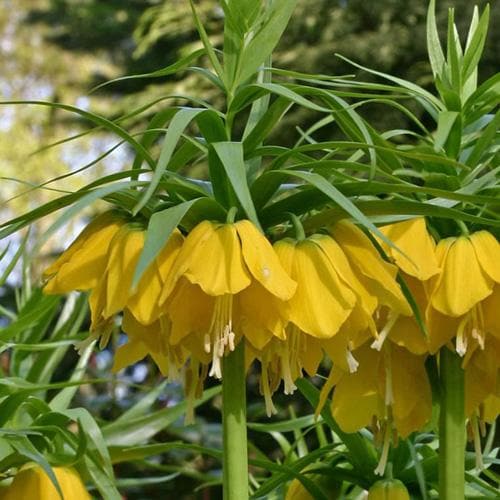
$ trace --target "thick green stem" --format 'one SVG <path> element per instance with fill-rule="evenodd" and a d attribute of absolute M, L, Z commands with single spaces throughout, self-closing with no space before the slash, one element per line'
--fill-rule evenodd
<path fill-rule="evenodd" d="M 246 408 L 245 348 L 243 339 L 233 352 L 223 358 L 223 379 L 222 383 L 223 389 L 223 445 L 224 449 L 223 468 L 223 500 L 248 500 L 248 468 L 247 445 Z"/>
<path fill-rule="evenodd" d="M 463 500 L 464 496 L 465 482 L 464 483 L 465 470 L 464 466 L 466 441 L 464 399 L 464 371 L 461 366 L 462 360 L 458 354 L 443 346 L 440 352 L 440 392 L 441 396 L 439 462 L 439 500 Z"/>

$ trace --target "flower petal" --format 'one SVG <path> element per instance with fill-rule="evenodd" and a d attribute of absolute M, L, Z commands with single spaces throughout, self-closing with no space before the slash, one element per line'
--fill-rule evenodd
<path fill-rule="evenodd" d="M 272 246 L 269 242 L 251 222 L 247 220 L 236 221 L 235 226 L 241 241 L 243 255 L 245 262 L 253 276 L 258 281 L 271 293 L 281 300 L 287 300 L 292 297 L 296 289 L 296 284 L 288 275 L 283 268 Z"/>
<path fill-rule="evenodd" d="M 474 247 L 469 238 L 464 236 L 453 239 L 441 240 L 438 245 L 438 257 L 442 258 L 440 264 L 443 270 L 432 292 L 431 301 L 433 307 L 445 315 L 457 317 L 466 313 L 492 293 L 494 282 L 482 269 L 477 259 Z"/>
<path fill-rule="evenodd" d="M 297 326 L 304 332 L 319 338 L 328 338 L 333 336 L 350 314 L 356 302 L 356 297 L 349 287 L 343 284 L 329 260 L 321 249 L 314 241 L 306 240 L 299 242 L 295 246 L 283 240 L 274 246 L 286 269 L 293 251 L 293 263 L 291 273 L 292 278 L 297 281 L 297 291 L 289 301 L 281 306 L 282 315 Z"/>
<path fill-rule="evenodd" d="M 355 270 L 359 280 L 371 294 L 378 298 L 381 304 L 386 305 L 396 312 L 405 315 L 411 315 L 412 311 L 395 279 L 398 269 L 383 260 L 367 236 L 352 223 L 345 221 L 340 221 L 332 227 L 330 231 L 346 255 L 351 265 Z"/>
<path fill-rule="evenodd" d="M 50 294 L 60 294 L 75 290 L 88 290 L 96 286 L 97 282 L 101 279 L 107 263 L 109 243 L 123 224 L 123 222 L 106 214 L 94 220 L 80 235 L 75 241 L 57 260 L 54 264 L 45 270 L 44 276 L 53 276 L 44 288 L 44 292 Z"/>
<path fill-rule="evenodd" d="M 104 317 L 109 317 L 115 314 L 124 308 L 131 294 L 131 285 L 134 271 L 144 244 L 144 232 L 130 226 L 125 226 L 118 231 L 110 244 L 109 260 L 106 270 L 106 304 L 103 313 Z"/>
<path fill-rule="evenodd" d="M 486 231 L 479 231 L 474 233 L 470 236 L 470 240 L 473 246 L 478 260 L 483 270 L 490 278 L 500 284 L 500 245 L 493 235 Z"/>

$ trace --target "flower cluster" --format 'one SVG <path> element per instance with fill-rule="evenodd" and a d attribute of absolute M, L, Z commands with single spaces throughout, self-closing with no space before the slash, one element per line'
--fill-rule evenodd
<path fill-rule="evenodd" d="M 332 412 L 341 427 L 348 433 L 369 425 L 383 446 L 381 473 L 391 440 L 423 428 L 431 417 L 431 389 L 425 366 L 427 357 L 447 345 L 462 355 L 466 376 L 466 410 L 472 424 L 494 419 L 500 410 L 499 377 L 500 329 L 495 317 L 500 306 L 500 247 L 496 239 L 486 231 L 442 240 L 436 244 L 420 217 L 380 228 L 385 239 L 371 238 L 351 222 L 339 221 L 324 233 L 278 240 L 274 245 L 248 220 L 226 223 L 202 221 L 185 236 L 177 229 L 143 275 L 136 289 L 131 289 L 133 273 L 144 245 L 145 231 L 141 226 L 109 212 L 96 218 L 46 272 L 45 293 L 63 293 L 73 290 L 89 290 L 92 321 L 90 341 L 101 337 L 101 345 L 106 345 L 114 318 L 120 312 L 128 341 L 115 353 L 114 370 L 119 370 L 150 354 L 162 374 L 171 377 L 183 372 L 186 393 L 191 399 L 200 394 L 205 376 L 223 377 L 221 359 L 245 338 L 247 365 L 257 360 L 261 368 L 260 385 L 268 414 L 276 412 L 271 396 L 283 382 L 284 393 L 293 393 L 296 379 L 305 373 L 315 376 L 325 353 L 334 364 L 321 395 L 319 412 L 333 386 Z"/>

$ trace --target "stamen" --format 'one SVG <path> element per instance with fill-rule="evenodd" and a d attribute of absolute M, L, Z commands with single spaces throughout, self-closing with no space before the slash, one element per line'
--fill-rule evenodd
<path fill-rule="evenodd" d="M 269 384 L 268 373 L 268 363 L 262 360 L 261 369 L 260 392 L 264 395 L 266 411 L 267 416 L 270 417 L 275 414 L 277 414 L 277 410 L 274 405 L 272 400 L 272 396 Z"/>
<path fill-rule="evenodd" d="M 372 348 L 380 351 L 388 335 L 392 329 L 397 320 L 399 316 L 398 314 L 393 314 L 392 311 L 389 315 L 387 322 L 375 341 L 371 345 Z"/>
<path fill-rule="evenodd" d="M 374 471 L 375 475 L 383 476 L 384 474 L 388 459 L 389 450 L 390 446 L 390 440 L 391 434 L 390 425 L 387 425 L 385 429 L 382 453 L 380 459 L 376 468 Z"/>
<path fill-rule="evenodd" d="M 456 338 L 456 352 L 462 357 L 466 354 L 468 342 L 467 337 L 465 333 L 465 329 L 468 321 L 468 314 L 462 320 L 459 325 Z"/>
<path fill-rule="evenodd" d="M 232 319 L 233 297 L 230 293 L 222 296 L 216 297 L 209 332 L 204 335 L 204 350 L 208 353 L 212 352 L 212 364 L 209 374 L 221 380 L 222 376 L 221 359 L 224 354 L 235 349 L 235 334 L 232 330 Z"/>
<path fill-rule="evenodd" d="M 351 373 L 355 373 L 359 367 L 359 363 L 355 358 L 350 350 L 346 350 L 346 360 L 349 368 L 349 372 Z"/>

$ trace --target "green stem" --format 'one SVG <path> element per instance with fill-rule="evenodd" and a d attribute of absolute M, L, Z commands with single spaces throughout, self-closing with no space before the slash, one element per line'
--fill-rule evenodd
<path fill-rule="evenodd" d="M 440 391 L 441 396 L 439 462 L 439 500 L 463 500 L 465 487 L 464 477 L 465 473 L 465 451 L 466 443 L 464 397 L 464 372 L 461 366 L 462 360 L 457 353 L 443 347 L 440 352 Z"/>
<path fill-rule="evenodd" d="M 245 348 L 243 339 L 231 353 L 223 358 L 223 376 L 222 387 L 223 403 L 222 407 L 223 419 L 223 446 L 224 450 L 223 467 L 223 500 L 248 500 L 248 474 L 246 408 Z"/>

